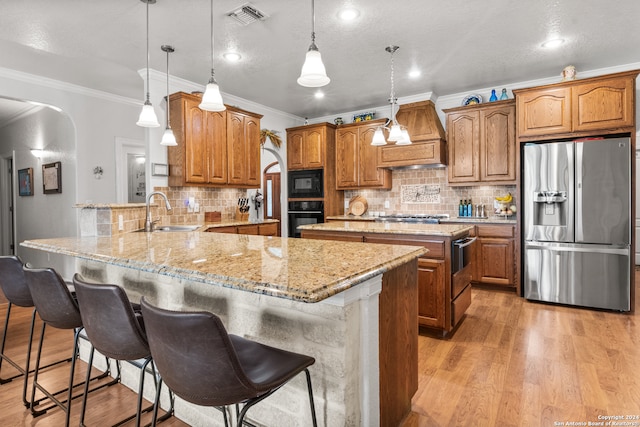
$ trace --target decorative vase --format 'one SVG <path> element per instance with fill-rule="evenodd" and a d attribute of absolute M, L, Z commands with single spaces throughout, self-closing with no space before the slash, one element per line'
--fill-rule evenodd
<path fill-rule="evenodd" d="M 506 88 L 503 88 L 502 91 L 500 98 L 500 100 L 504 100 L 508 99 L 507 91 Z"/>
<path fill-rule="evenodd" d="M 491 102 L 496 101 L 498 100 L 495 89 L 492 89 L 491 95 L 489 101 Z"/>

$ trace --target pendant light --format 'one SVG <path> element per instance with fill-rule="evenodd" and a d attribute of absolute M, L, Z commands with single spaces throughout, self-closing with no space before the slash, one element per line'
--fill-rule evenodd
<path fill-rule="evenodd" d="M 166 75 L 167 79 L 167 87 L 166 110 L 166 127 L 160 143 L 161 145 L 168 146 L 176 146 L 178 145 L 176 141 L 175 136 L 171 128 L 170 123 L 170 111 L 169 88 L 169 54 L 174 52 L 175 50 L 172 46 L 168 45 L 162 45 L 161 48 L 166 53 L 167 59 Z"/>
<path fill-rule="evenodd" d="M 311 43 L 306 54 L 305 61 L 302 67 L 301 74 L 297 81 L 299 85 L 307 87 L 321 87 L 326 85 L 330 82 L 330 78 L 327 76 L 325 67 L 322 61 L 320 53 L 315 43 L 315 9 L 314 0 L 312 0 L 312 22 Z"/>
<path fill-rule="evenodd" d="M 211 76 L 208 82 L 200 104 L 199 103 L 199 108 L 203 110 L 216 112 L 225 110 L 226 108 L 223 102 L 218 84 L 215 79 L 214 72 L 214 23 L 213 4 L 213 0 L 211 0 L 211 20 L 210 24 L 211 34 Z"/>
<path fill-rule="evenodd" d="M 396 119 L 396 114 L 397 98 L 395 97 L 394 82 L 394 69 L 393 54 L 400 48 L 397 46 L 389 46 L 384 49 L 391 54 L 391 59 L 390 66 L 391 72 L 390 76 L 391 84 L 391 91 L 389 101 L 391 105 L 391 118 L 382 126 L 375 130 L 371 145 L 377 146 L 386 145 L 384 137 L 383 129 L 389 130 L 388 142 L 396 142 L 396 145 L 407 145 L 412 144 L 408 131 L 408 130 L 399 124 Z"/>
<path fill-rule="evenodd" d="M 146 3 L 146 76 L 146 99 L 136 124 L 142 127 L 158 127 L 160 126 L 154 109 L 150 101 L 149 82 L 149 9 L 149 4 L 155 4 L 156 0 L 140 0 L 144 3 Z"/>

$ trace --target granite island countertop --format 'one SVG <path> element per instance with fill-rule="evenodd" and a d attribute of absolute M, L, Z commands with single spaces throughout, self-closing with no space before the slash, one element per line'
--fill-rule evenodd
<path fill-rule="evenodd" d="M 354 232 L 397 234 L 430 235 L 455 238 L 463 236 L 469 233 L 474 228 L 474 224 L 442 224 L 398 223 L 389 223 L 365 221 L 332 221 L 324 223 L 312 224 L 299 226 L 298 230 L 321 231 Z"/>
<path fill-rule="evenodd" d="M 417 258 L 427 251 L 423 247 L 410 246 L 369 244 L 232 234 L 196 232 L 132 232 L 115 236 L 93 237 L 75 237 L 29 240 L 22 242 L 21 246 L 134 269 L 182 279 L 258 293 L 309 303 L 318 302 L 359 284 L 371 278 Z"/>

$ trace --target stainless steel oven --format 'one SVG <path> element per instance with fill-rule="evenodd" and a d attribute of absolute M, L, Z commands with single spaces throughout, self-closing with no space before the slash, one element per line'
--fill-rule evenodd
<path fill-rule="evenodd" d="M 288 236 L 299 238 L 302 234 L 296 227 L 303 225 L 320 223 L 324 222 L 324 207 L 322 201 L 290 201 L 288 207 L 288 216 L 289 232 Z"/>
<path fill-rule="evenodd" d="M 472 244 L 476 241 L 477 237 L 464 237 L 466 238 L 459 239 L 452 242 L 452 250 L 451 269 L 452 275 L 463 269 L 471 262 L 472 254 Z"/>

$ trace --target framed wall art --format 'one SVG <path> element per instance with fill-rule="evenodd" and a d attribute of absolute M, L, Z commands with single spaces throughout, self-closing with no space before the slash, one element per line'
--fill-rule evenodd
<path fill-rule="evenodd" d="M 19 196 L 33 196 L 33 168 L 26 168 L 18 170 L 19 194 Z"/>
<path fill-rule="evenodd" d="M 168 165 L 166 164 L 152 163 L 152 176 L 168 176 Z"/>
<path fill-rule="evenodd" d="M 42 165 L 43 177 L 43 188 L 44 194 L 62 193 L 61 182 L 61 163 L 60 161 L 52 163 Z"/>

